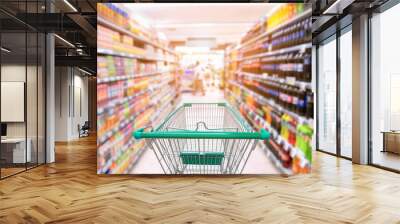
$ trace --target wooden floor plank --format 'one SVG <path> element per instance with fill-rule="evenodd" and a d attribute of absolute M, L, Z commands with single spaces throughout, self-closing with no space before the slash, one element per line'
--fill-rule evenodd
<path fill-rule="evenodd" d="M 186 177 L 103 175 L 96 175 L 96 138 L 91 137 L 64 144 L 56 144 L 56 163 L 43 166 L 0 181 L 0 223 L 386 223 L 400 223 L 400 175 L 368 166 L 355 165 L 348 161 L 318 152 L 314 155 L 315 160 L 311 174 L 286 177 L 272 175 L 232 177 Z"/>

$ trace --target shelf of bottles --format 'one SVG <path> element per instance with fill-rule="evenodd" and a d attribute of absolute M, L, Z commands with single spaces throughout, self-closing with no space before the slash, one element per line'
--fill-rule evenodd
<path fill-rule="evenodd" d="M 237 46 L 232 46 L 226 51 L 225 74 L 227 82 L 225 93 L 230 103 L 237 108 L 255 129 L 268 129 L 272 134 L 272 138 L 264 143 L 269 151 L 285 171 L 285 173 L 309 173 L 312 159 L 311 141 L 313 134 L 313 114 L 314 106 L 311 79 L 311 9 L 302 4 L 289 3 L 281 6 L 271 15 L 262 19 L 245 35 Z"/>
<path fill-rule="evenodd" d="M 111 3 L 98 4 L 98 27 L 97 88 L 97 98 L 98 136 L 97 140 L 98 156 L 97 172 L 103 174 L 108 173 L 121 174 L 130 172 L 145 148 L 144 141 L 133 140 L 132 133 L 135 129 L 144 127 L 155 126 L 175 107 L 179 97 L 179 77 L 177 71 L 179 56 L 167 48 L 167 44 L 159 40 L 156 33 L 152 30 L 141 26 L 122 9 Z"/>

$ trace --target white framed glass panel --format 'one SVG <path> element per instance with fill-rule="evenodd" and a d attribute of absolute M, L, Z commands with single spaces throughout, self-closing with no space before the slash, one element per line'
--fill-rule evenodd
<path fill-rule="evenodd" d="M 326 43 L 319 45 L 318 50 L 318 74 L 318 96 L 317 100 L 318 110 L 318 149 L 324 151 L 336 154 L 337 143 L 336 139 L 337 139 L 336 106 L 337 95 L 336 84 L 337 80 L 336 57 L 336 37 L 332 36 Z"/>
<path fill-rule="evenodd" d="M 371 155 L 373 164 L 396 170 L 400 170 L 400 102 L 399 98 L 400 94 L 400 66 L 398 52 L 400 52 L 400 44 L 399 46 L 400 33 L 396 28 L 400 19 L 400 3 L 379 14 L 375 14 L 371 19 L 371 48 L 371 66 L 372 70 L 371 75 L 371 109 L 370 113 L 371 119 L 371 131 L 372 148 Z"/>
<path fill-rule="evenodd" d="M 340 100 L 340 151 L 341 155 L 348 158 L 352 158 L 352 32 L 351 27 L 346 28 L 340 36 Z"/>

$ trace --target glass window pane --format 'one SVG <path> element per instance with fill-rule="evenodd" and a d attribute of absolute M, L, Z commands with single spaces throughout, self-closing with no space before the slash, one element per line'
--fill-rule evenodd
<path fill-rule="evenodd" d="M 1 71 L 1 105 L 2 140 L 0 146 L 0 177 L 2 178 L 16 173 L 45 162 L 45 77 L 44 73 L 45 57 L 45 35 L 36 31 L 32 28 L 27 27 L 24 23 L 15 19 L 4 13 L 0 12 L 0 19 L 8 22 L 0 23 L 0 44 L 2 48 L 0 61 Z M 0 7 L 6 10 L 24 18 L 24 13 L 43 13 L 45 9 L 45 1 L 27 1 L 23 0 L 13 1 L 0 1 Z M 2 99 L 6 96 L 8 101 Z M 32 18 L 36 19 L 39 17 L 33 16 Z"/>
<path fill-rule="evenodd" d="M 27 78 L 26 83 L 27 93 L 26 97 L 27 111 L 27 141 L 29 145 L 31 153 L 30 154 L 30 160 L 27 164 L 28 168 L 33 167 L 37 165 L 38 156 L 37 151 L 37 134 L 38 130 L 37 115 L 38 115 L 37 106 L 38 101 L 37 98 L 38 69 L 37 65 L 38 61 L 38 52 L 37 45 L 38 37 L 36 32 L 28 32 L 27 35 L 28 60 L 27 63 Z"/>
<path fill-rule="evenodd" d="M 26 82 L 26 32 L 3 32 L 1 35 L 1 47 L 8 50 L 1 50 L 2 57 L 1 58 L 1 118 L 2 130 L 1 149 L 2 177 L 8 176 L 25 170 L 26 161 L 30 162 L 30 144 L 26 142 L 25 100 Z"/>
<path fill-rule="evenodd" d="M 38 39 L 39 37 L 38 44 L 38 56 L 39 60 L 38 67 L 38 79 L 37 77 L 38 85 L 38 140 L 38 164 L 42 164 L 45 163 L 45 106 L 45 61 L 46 57 L 45 50 L 45 35 L 39 32 Z"/>
<path fill-rule="evenodd" d="M 350 158 L 352 157 L 352 34 L 351 30 L 341 35 L 340 40 L 340 112 L 341 130 L 340 134 L 341 144 L 340 148 L 341 152 L 341 155 Z"/>
<path fill-rule="evenodd" d="M 372 31 L 372 35 L 371 39 L 372 43 L 371 56 L 372 61 L 371 88 L 371 110 L 372 158 L 372 163 L 400 171 L 400 113 L 399 109 L 400 81 L 400 66 L 398 54 L 400 47 L 398 40 L 400 39 L 400 32 L 393 28 L 398 26 L 398 21 L 400 21 L 400 3 L 384 12 L 373 16 L 371 20 Z"/>
<path fill-rule="evenodd" d="M 328 152 L 332 153 L 336 153 L 336 73 L 336 40 L 334 36 L 332 40 L 326 43 L 319 46 L 318 51 L 318 145 L 319 149 Z"/>

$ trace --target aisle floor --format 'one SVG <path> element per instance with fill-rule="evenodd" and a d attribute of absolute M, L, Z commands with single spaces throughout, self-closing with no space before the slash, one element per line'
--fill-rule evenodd
<path fill-rule="evenodd" d="M 243 171 L 243 174 L 280 174 L 279 170 L 273 165 L 272 161 L 268 158 L 267 153 L 262 147 L 258 146 L 256 148 L 250 156 L 248 161 Z M 137 162 L 133 169 L 131 173 L 136 174 L 162 174 L 163 171 L 153 151 L 148 148 L 146 148 L 141 157 Z M 192 103 L 206 103 L 225 102 L 223 92 L 216 89 L 209 89 L 204 96 L 197 95 L 193 95 L 189 93 L 182 94 L 182 98 L 181 103 L 191 102 Z"/>

